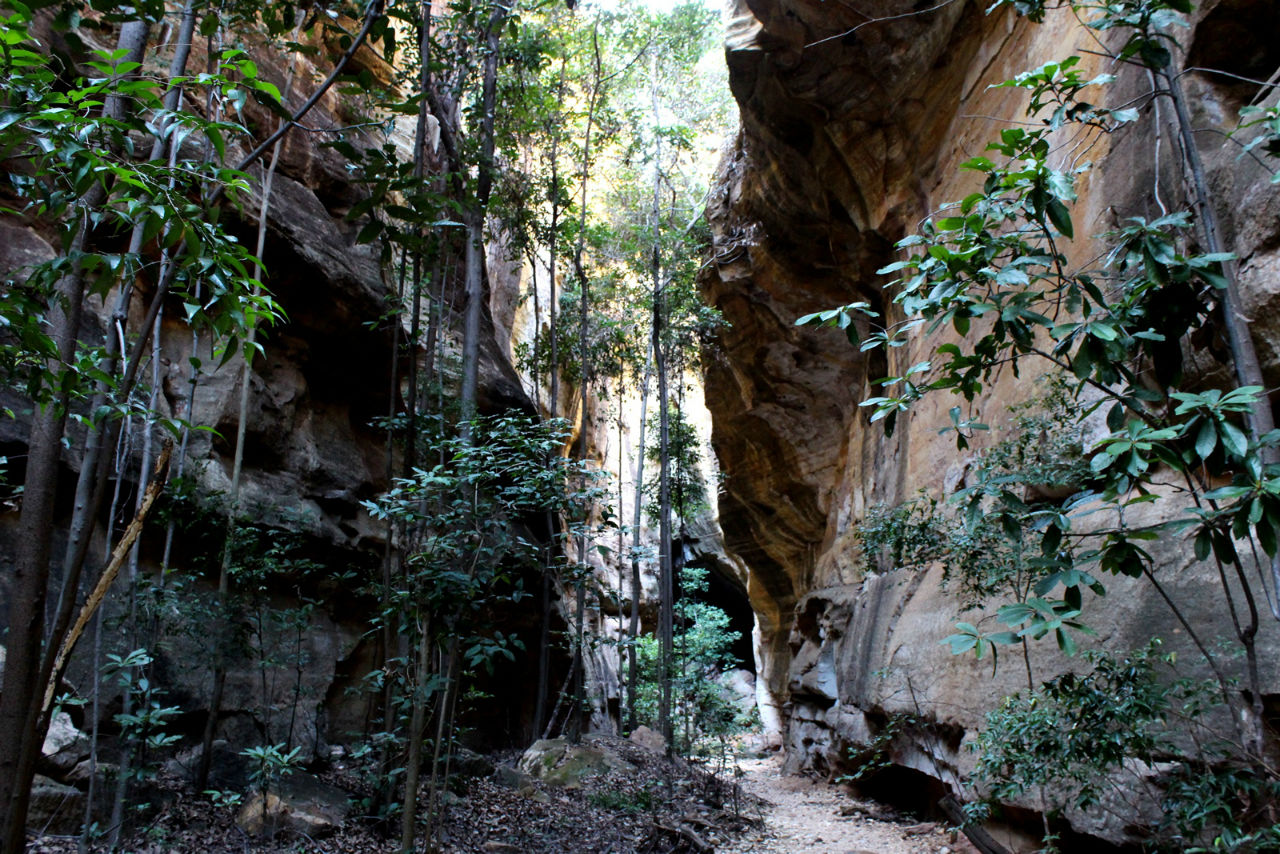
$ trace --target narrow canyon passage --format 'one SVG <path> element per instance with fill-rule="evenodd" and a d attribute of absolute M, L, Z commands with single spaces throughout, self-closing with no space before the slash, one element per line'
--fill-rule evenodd
<path fill-rule="evenodd" d="M 1280 164 L 1280 3 L 1271 0 L 168 0 L 0 3 L 0 852 L 327 852 L 982 854 L 1280 851 Z"/>

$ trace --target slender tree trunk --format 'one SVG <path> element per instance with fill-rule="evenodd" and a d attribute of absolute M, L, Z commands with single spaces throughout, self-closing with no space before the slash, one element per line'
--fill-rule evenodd
<path fill-rule="evenodd" d="M 1237 382 L 1242 386 L 1255 386 L 1263 389 L 1247 418 L 1252 440 L 1256 443 L 1276 428 L 1267 387 L 1240 294 L 1235 260 L 1222 263 L 1225 281 L 1223 313 Z M 1179 75 L 1166 69 L 1157 72 L 1164 80 L 1173 103 L 1182 150 L 1206 253 L 1220 253 L 1225 251 L 1213 201 Z M 1248 749 L 1256 756 L 1263 755 L 1266 723 L 1262 688 L 1256 665 L 1257 612 L 1252 591 L 1244 575 L 1240 573 L 1240 580 L 1252 617 L 1250 625 L 1237 634 L 1246 654 L 1249 687 L 1249 707 L 1244 724 L 1247 731 Z M 1280 601 L 1280 553 L 1269 561 L 1274 601 Z M 1263 447 L 1260 452 L 1264 466 L 1280 461 L 1280 451 L 1273 447 Z M 1272 615 L 1280 620 L 1280 609 L 1272 606 Z M 1230 597 L 1231 593 L 1224 580 L 1224 595 Z"/>
<path fill-rule="evenodd" d="M 502 28 L 510 11 L 509 7 L 496 5 L 490 15 L 484 41 L 486 46 L 482 80 L 479 172 L 475 201 L 467 215 L 466 276 L 467 305 L 464 326 L 462 387 L 460 391 L 461 435 L 468 444 L 472 440 L 477 404 L 480 323 L 485 295 L 483 245 L 485 217 L 493 179 L 494 136 L 499 42 Z M 412 851 L 416 832 L 416 806 L 419 788 L 418 771 L 415 767 L 412 781 L 407 780 L 401 834 L 402 850 Z M 421 714 L 425 714 L 425 700 L 415 696 L 415 703 L 422 703 L 421 710 L 415 705 L 414 714 L 415 724 L 410 731 L 410 766 L 420 764 L 423 737 Z M 420 667 L 427 657 L 429 639 L 424 637 L 418 658 Z M 417 692 L 423 692 L 427 673 L 420 673 L 421 681 L 415 687 Z M 446 718 L 449 710 L 442 705 L 440 714 Z M 420 121 L 425 124 L 425 117 L 420 115 Z"/>
<path fill-rule="evenodd" d="M 593 65 L 592 89 L 589 99 L 580 173 L 580 199 L 578 231 L 574 256 L 574 270 L 580 287 L 579 320 L 580 400 L 579 459 L 585 468 L 588 453 L 589 401 L 590 379 L 589 332 L 590 281 L 584 267 L 584 254 L 588 187 L 590 176 L 592 138 L 602 79 L 602 63 L 598 40 L 598 19 L 592 29 Z M 588 725 L 588 713 L 586 707 L 585 624 L 586 585 L 592 573 L 587 558 L 587 532 L 592 508 L 586 508 L 578 538 L 579 567 L 575 584 L 575 636 L 574 652 L 577 665 L 575 672 L 573 725 L 571 729 L 572 740 L 577 741 Z"/>
<path fill-rule="evenodd" d="M 390 802 L 393 792 L 394 736 L 397 726 L 394 681 L 387 672 L 392 647 L 400 635 L 393 628 L 390 601 L 393 555 L 393 523 L 388 519 L 386 548 L 383 565 L 383 627 L 381 635 L 381 655 L 384 674 L 382 763 L 384 785 L 379 791 L 380 802 Z M 412 251 L 411 312 L 407 351 L 409 359 L 406 406 L 407 424 L 402 476 L 410 477 L 417 463 L 420 327 L 422 304 L 422 248 L 423 230 L 419 227 L 416 236 L 418 244 L 404 249 L 405 254 Z M 416 185 L 421 184 L 425 171 L 427 118 L 430 110 L 428 94 L 431 86 L 430 51 L 432 4 L 428 1 L 421 4 L 419 28 L 419 52 L 418 111 L 415 128 L 412 177 Z M 398 388 L 398 342 L 401 320 L 397 313 L 390 394 L 393 416 Z M 398 312 L 403 310 L 404 273 L 409 260 L 402 253 Z M 433 354 L 436 315 L 432 311 L 426 349 L 430 358 Z M 388 429 L 387 467 L 388 479 L 392 474 L 392 432 Z M 421 741 L 420 726 L 410 731 L 410 752 L 415 749 L 414 740 Z M 410 789 L 416 798 L 416 770 Z M 412 816 L 403 825 L 412 827 Z"/>
<path fill-rule="evenodd" d="M 88 430 L 83 461 L 77 482 L 72 519 L 69 528 L 66 568 L 58 613 L 62 611 L 62 600 L 69 596 L 74 599 L 78 580 L 78 567 L 74 567 L 74 556 L 80 541 L 92 526 L 92 515 L 96 511 L 92 498 L 99 469 L 98 458 L 112 444 L 106 419 L 100 419 Z M 104 342 L 104 354 L 98 366 L 104 376 L 114 377 L 122 350 L 133 290 L 133 277 L 126 277 L 121 283 L 108 324 Z M 185 75 L 194 33 L 195 16 L 193 0 L 188 0 L 183 10 L 173 55 L 169 69 L 169 79 L 174 82 Z M 90 408 L 91 413 L 101 411 L 113 393 L 106 380 L 98 382 Z M 163 99 L 164 108 L 172 113 L 180 109 L 183 90 L 182 85 L 170 85 Z M 162 131 L 155 136 L 149 156 L 151 163 L 164 159 L 168 143 Z M 144 228 L 140 223 L 131 233 L 128 253 L 130 257 L 137 257 L 143 246 Z"/>
<path fill-rule="evenodd" d="M 92 673 L 92 684 L 90 704 L 90 750 L 88 758 L 88 777 L 81 831 L 77 846 L 78 854 L 88 854 L 90 844 L 97 784 L 101 704 L 101 614 L 94 612 L 93 645 L 91 661 Z"/>
<path fill-rule="evenodd" d="M 652 346 L 657 384 L 659 420 L 659 631 L 659 729 L 665 741 L 668 757 L 672 754 L 674 743 L 672 712 L 672 674 L 674 609 L 674 586 L 673 582 L 669 450 L 668 374 L 664 344 L 665 306 L 665 291 L 662 280 L 661 235 L 661 202 L 662 156 L 661 135 L 655 135 L 655 148 L 653 198 L 653 229 L 651 255 L 652 295 Z M 656 84 L 657 55 L 652 57 L 651 97 L 654 120 L 658 121 L 660 117 Z"/>
<path fill-rule="evenodd" d="M 1203 163 L 1195 139 L 1195 131 L 1189 113 L 1179 75 L 1166 71 L 1159 72 L 1167 87 L 1174 109 L 1186 169 L 1194 193 L 1193 197 L 1205 250 L 1208 254 L 1226 252 Z M 1244 310 L 1239 289 L 1236 261 L 1232 260 L 1223 263 L 1223 271 L 1227 284 L 1224 290 L 1224 316 L 1235 374 L 1240 385 L 1267 388 L 1260 361 L 1249 328 L 1250 320 Z M 1264 391 L 1250 413 L 1248 420 L 1251 436 L 1255 442 L 1276 428 L 1268 393 Z M 1280 603 L 1280 554 L 1271 560 L 1271 580 L 1276 596 L 1272 600 Z M 1263 449 L 1264 463 L 1275 463 L 1280 456 L 1275 447 Z M 1253 685 L 1254 696 L 1260 698 L 1259 686 Z M 1280 610 L 1273 608 L 1273 616 L 1280 620 Z"/>
<path fill-rule="evenodd" d="M 662 343 L 664 323 L 664 300 L 661 287 L 655 287 L 652 334 L 656 368 L 659 416 L 659 597 L 659 643 L 660 647 L 659 664 L 660 697 L 658 714 L 660 731 L 666 741 L 667 754 L 671 755 L 673 749 L 672 688 L 673 633 L 674 623 L 674 593 L 672 555 L 671 509 L 669 470 L 669 421 L 667 405 L 667 373 Z M 655 246 L 654 267 L 659 267 L 658 256 Z"/>
<path fill-rule="evenodd" d="M 408 410 L 409 426 L 405 440 L 405 471 L 407 477 L 416 464 L 416 448 L 418 429 L 417 409 L 418 383 L 418 358 L 422 293 L 422 253 L 420 243 L 413 251 L 412 302 L 410 322 L 409 347 L 410 358 L 409 367 Z M 425 154 L 427 119 L 429 110 L 427 92 L 431 83 L 430 64 L 430 42 L 432 7 L 431 2 L 424 2 L 421 9 L 420 44 L 419 106 L 415 130 L 412 179 L 416 184 L 422 182 L 425 171 Z M 420 227 L 417 236 L 420 242 L 424 236 Z"/>
<path fill-rule="evenodd" d="M 628 730 L 634 731 L 638 725 L 637 704 L 640 681 L 636 646 L 640 630 L 639 608 L 642 589 L 640 566 L 640 552 L 644 473 L 644 464 L 646 453 L 647 409 L 652 368 L 652 362 L 647 359 L 642 382 L 638 445 L 636 455 L 635 495 L 633 508 L 631 566 L 631 605 L 629 630 L 631 642 L 628 652 L 629 689 L 628 694 Z"/>
<path fill-rule="evenodd" d="M 1202 160 L 1195 141 L 1194 131 L 1178 74 L 1161 72 L 1174 105 L 1181 145 L 1194 193 L 1193 199 L 1206 253 L 1220 253 L 1226 251 L 1220 235 L 1218 221 Z M 1240 385 L 1266 387 L 1260 363 L 1249 329 L 1250 320 L 1245 313 L 1240 296 L 1234 260 L 1223 264 L 1227 286 L 1224 290 L 1225 319 L 1235 372 Z M 1255 441 L 1274 429 L 1274 421 L 1265 391 L 1248 418 Z"/>
<path fill-rule="evenodd" d="M 418 621 L 419 637 L 415 677 L 412 681 L 412 710 L 408 737 L 404 799 L 401 819 L 401 851 L 412 853 L 415 848 L 417 809 L 427 699 L 425 693 L 430 674 L 431 639 L 429 614 Z M 405 477 L 411 477 L 416 461 L 418 426 L 418 368 L 422 283 L 422 253 L 419 245 L 414 247 L 410 328 L 407 414 L 409 423 L 406 435 L 404 469 Z M 429 107 L 427 94 L 431 86 L 430 49 L 432 6 L 430 2 L 423 2 L 420 14 L 420 41 L 419 108 L 415 130 L 413 174 L 414 182 L 421 182 L 425 173 L 425 152 L 427 119 Z M 389 679 L 385 726 L 390 733 L 394 728 Z M 427 352 L 433 357 L 434 340 L 428 340 Z M 429 333 L 436 333 L 433 311 Z M 417 236 L 420 242 L 424 236 L 420 228 Z M 384 749 L 390 751 L 390 739 Z"/>
<path fill-rule="evenodd" d="M 124 826 L 125 806 L 128 796 L 131 767 L 140 757 L 136 756 L 135 746 L 137 734 L 121 733 L 120 758 L 110 825 L 109 844 L 110 850 L 116 850 Z M 139 549 L 136 539 L 128 551 L 126 582 L 128 649 L 138 649 L 137 612 L 137 584 Z M 142 454 L 134 512 L 136 517 L 146 504 L 147 494 L 145 487 L 151 465 L 153 420 L 150 416 L 142 420 Z M 160 386 L 159 365 L 161 354 L 160 333 L 162 318 L 158 317 L 152 329 L 152 383 L 146 413 L 155 413 Z M 138 682 L 138 668 L 130 668 L 124 683 L 122 694 L 121 716 L 129 716 L 136 701 L 133 688 Z M 117 479 L 129 466 L 130 454 L 125 454 L 117 468 Z"/>
<path fill-rule="evenodd" d="M 224 629 L 229 629 L 228 619 L 230 576 L 234 531 L 240 512 L 240 488 L 247 429 L 247 415 L 257 334 L 257 320 L 250 319 L 242 355 L 236 438 L 225 531 L 226 536 L 219 575 L 217 606 Z M 213 688 L 202 738 L 202 749 L 196 776 L 196 788 L 201 791 L 206 788 L 226 678 L 225 643 L 228 638 L 224 637 L 214 644 Z M 265 170 L 261 187 L 262 199 L 258 213 L 259 217 L 255 258 L 260 259 L 264 254 L 274 179 L 283 143 L 283 133 L 292 122 L 283 122 L 275 133 L 270 163 Z M 287 105 L 296 71 L 297 58 L 296 53 L 291 59 L 281 96 L 282 105 Z M 263 275 L 259 262 L 255 262 L 253 296 L 256 301 L 262 294 L 261 280 Z M 293 32 L 295 42 L 300 35 L 301 17 Z"/>
<path fill-rule="evenodd" d="M 473 435 L 473 422 L 477 413 L 477 393 L 481 319 L 487 293 L 484 258 L 484 228 L 493 181 L 495 140 L 495 120 L 499 51 L 501 31 L 512 9 L 498 0 L 490 15 L 485 35 L 485 54 L 483 70 L 481 99 L 480 148 L 476 194 L 467 216 L 466 274 L 466 307 L 463 348 L 463 373 L 460 394 L 461 435 L 468 443 Z"/>
<path fill-rule="evenodd" d="M 376 701 L 371 698 L 366 730 L 372 726 L 372 718 L 377 710 L 382 714 L 381 780 L 375 791 L 372 814 L 380 815 L 383 807 L 390 802 L 394 793 L 392 772 L 394 751 L 392 745 L 398 717 L 394 701 L 395 690 L 390 668 L 393 648 L 399 635 L 392 611 L 392 585 L 396 553 L 394 539 L 395 521 L 389 517 L 384 524 L 385 540 L 381 565 L 380 616 L 382 622 L 379 636 L 378 667 L 382 673 L 381 708 L 376 710 Z M 400 336 L 404 296 L 405 274 L 408 263 L 406 252 L 402 252 L 392 331 L 392 342 L 388 389 L 388 417 L 385 435 L 385 472 L 389 489 L 395 477 L 394 443 L 396 430 L 394 422 L 398 412 L 399 386 Z"/>
<path fill-rule="evenodd" d="M 548 542 L 542 576 L 540 639 L 533 734 L 536 738 L 547 726 L 548 703 L 550 690 L 550 644 L 553 590 L 555 585 L 554 565 L 557 553 L 556 542 L 560 522 L 554 513 L 548 512 L 546 516 Z M 559 215 L 558 128 L 548 128 L 551 138 L 550 158 L 551 174 L 551 193 L 550 228 L 548 240 L 549 333 L 549 386 L 548 419 L 554 422 L 558 416 L 559 390 L 557 317 L 558 301 L 556 272 L 557 264 Z M 562 58 L 557 93 L 558 112 L 562 111 L 563 105 L 566 59 Z"/>
<path fill-rule="evenodd" d="M 412 708 L 405 773 L 405 794 L 401 818 L 401 851 L 410 854 L 415 851 L 418 794 L 426 723 L 427 694 L 426 689 L 430 676 L 431 638 L 430 629 L 430 614 L 418 620 L 419 641 L 417 653 L 416 674 L 413 685 Z"/>
<path fill-rule="evenodd" d="M 448 646 L 448 652 L 441 665 L 446 678 L 438 709 L 437 725 L 432 754 L 432 765 L 428 793 L 428 836 L 434 842 L 439 822 L 439 794 L 442 786 L 447 784 L 449 760 L 452 748 L 454 716 L 458 691 L 459 642 L 455 632 L 450 632 L 453 637 Z M 440 762 L 443 752 L 445 760 L 443 769 Z"/>
<path fill-rule="evenodd" d="M 618 480 L 617 509 L 619 520 L 616 553 L 616 563 L 618 575 L 617 599 L 618 629 L 617 633 L 618 717 L 617 734 L 622 735 L 625 731 L 625 701 L 626 669 L 626 625 L 623 615 L 625 576 L 623 558 L 625 547 L 625 527 L 620 520 L 624 515 L 624 476 L 625 472 L 623 431 L 624 425 L 621 403 L 621 390 L 619 390 L 619 403 L 617 413 L 617 476 Z"/>

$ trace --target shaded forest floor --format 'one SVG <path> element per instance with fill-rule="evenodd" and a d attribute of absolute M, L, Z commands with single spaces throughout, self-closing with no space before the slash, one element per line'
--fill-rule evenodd
<path fill-rule="evenodd" d="M 942 827 L 851 798 L 842 788 L 802 777 L 782 777 L 780 757 L 744 758 L 717 774 L 683 762 L 670 762 L 650 750 L 617 738 L 593 738 L 586 743 L 621 759 L 631 767 L 583 778 L 566 787 L 552 785 L 517 771 L 518 754 L 490 757 L 485 772 L 457 780 L 445 799 L 435 850 L 443 854 L 474 852 L 497 854 L 653 854 L 673 852 L 848 854 L 966 854 L 975 850 Z M 288 828 L 269 836 L 248 834 L 235 820 L 239 807 L 217 806 L 175 776 L 161 776 L 147 796 L 155 806 L 142 826 L 121 841 L 121 849 L 136 854 L 179 852 L 260 852 L 264 854 L 393 854 L 399 845 L 369 822 L 349 818 L 338 827 L 311 834 Z M 367 786 L 338 763 L 319 777 L 357 798 L 367 793 Z M 41 854 L 70 854 L 78 849 L 75 837 L 46 835 L 34 841 L 29 851 Z"/>

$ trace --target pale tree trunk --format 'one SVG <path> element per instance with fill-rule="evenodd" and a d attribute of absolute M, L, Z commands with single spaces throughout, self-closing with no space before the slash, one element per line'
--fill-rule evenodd
<path fill-rule="evenodd" d="M 415 677 L 411 681 L 411 714 L 408 735 L 404 800 L 401 813 L 401 850 L 408 853 L 415 850 L 417 808 L 427 702 L 426 687 L 430 678 L 431 632 L 430 614 L 417 620 L 419 636 Z M 416 461 L 419 334 L 420 330 L 422 257 L 420 248 L 414 251 L 409 347 L 408 427 L 404 467 L 405 477 L 411 477 Z M 432 16 L 432 4 L 424 1 L 421 12 L 420 35 L 420 68 L 419 85 L 420 101 L 415 134 L 413 176 L 416 181 L 422 181 L 425 171 L 425 151 L 428 108 L 427 93 L 431 85 L 430 60 L 430 39 Z M 384 729 L 391 730 L 394 726 L 391 698 L 388 693 Z M 427 341 L 428 357 L 434 361 L 433 341 Z M 435 326 L 433 312 L 432 331 Z"/>
<path fill-rule="evenodd" d="M 625 497 L 624 482 L 625 467 L 624 462 L 624 423 L 621 402 L 621 390 L 619 390 L 619 403 L 617 411 L 617 475 L 618 481 L 617 504 L 617 514 L 619 518 L 616 554 L 616 563 L 618 575 L 618 584 L 616 595 L 618 620 L 617 641 L 617 657 L 618 709 L 617 734 L 622 735 L 625 731 L 625 694 L 627 657 L 626 652 L 626 624 L 623 618 L 623 608 L 625 579 L 623 557 L 625 549 L 625 526 L 620 522 L 624 514 L 624 501 Z"/>
<path fill-rule="evenodd" d="M 426 686 L 430 677 L 431 636 L 430 631 L 430 613 L 417 621 L 419 637 L 415 677 L 413 681 L 412 711 L 408 736 L 408 745 L 405 772 L 405 798 L 402 810 L 400 851 L 410 854 L 415 851 L 416 841 L 417 806 L 427 706 Z"/>
<path fill-rule="evenodd" d="M 553 422 L 558 416 L 559 389 L 557 316 L 558 304 L 556 272 L 557 262 L 559 213 L 558 128 L 547 128 L 551 134 L 550 164 L 551 168 L 551 197 L 550 228 L 548 241 L 549 317 L 549 391 L 548 418 Z M 547 717 L 550 688 L 550 641 L 553 593 L 555 581 L 554 565 L 557 553 L 556 540 L 559 523 L 555 513 L 547 512 L 546 517 L 548 542 L 542 576 L 540 637 L 539 642 L 539 661 L 533 733 L 536 738 L 548 723 Z M 566 60 L 562 57 L 557 93 L 558 114 L 563 108 Z"/>
<path fill-rule="evenodd" d="M 481 100 L 480 147 L 476 195 L 467 217 L 466 270 L 466 306 L 463 347 L 463 374 L 460 392 L 461 434 L 465 441 L 470 441 L 473 435 L 473 422 L 477 414 L 477 395 L 481 321 L 487 293 L 484 258 L 484 228 L 493 181 L 495 140 L 494 135 L 498 62 L 501 31 L 512 9 L 498 1 L 490 15 L 486 31 Z"/>
<path fill-rule="evenodd" d="M 478 368 L 482 311 L 487 292 L 484 279 L 484 228 L 489 198 L 492 191 L 498 63 L 501 31 L 511 11 L 510 7 L 497 4 L 491 11 L 485 33 L 485 53 L 482 76 L 480 138 L 480 153 L 476 194 L 466 218 L 467 234 L 465 261 L 466 311 L 464 321 L 463 374 L 460 392 L 460 434 L 466 443 L 472 442 L 477 411 Z M 417 802 L 419 782 L 416 771 L 413 785 L 406 785 L 401 840 L 402 851 L 412 851 L 415 846 Z M 421 763 L 423 731 L 419 728 L 410 732 L 409 752 L 414 763 Z M 442 717 L 449 718 L 447 697 L 457 676 L 451 664 L 446 673 L 445 700 L 440 707 Z M 451 720 L 439 720 L 435 751 L 438 756 L 442 740 L 450 736 Z M 425 661 L 429 650 L 429 638 L 424 636 L 420 643 L 419 662 Z M 425 703 L 425 697 L 415 695 L 415 703 Z M 415 686 L 419 695 L 423 692 L 423 683 Z M 450 155 L 456 155 L 456 148 L 449 144 Z M 419 710 L 415 708 L 414 718 L 421 721 Z"/>
<path fill-rule="evenodd" d="M 136 758 L 140 764 L 143 758 L 135 755 L 131 737 L 121 737 L 120 759 L 110 825 L 109 848 L 116 850 L 123 827 L 125 807 L 128 793 L 131 764 Z M 137 583 L 139 551 L 136 541 L 128 551 L 126 596 L 127 634 L 130 640 L 126 648 L 137 648 Z M 135 516 L 142 511 L 147 495 L 144 488 L 151 464 L 153 418 L 143 418 L 142 455 L 134 510 Z M 152 331 L 152 384 L 147 409 L 148 414 L 155 412 L 160 384 L 159 364 L 161 356 L 160 334 L 162 318 L 158 316 Z M 133 687 L 136 683 L 136 670 L 128 676 L 122 695 L 121 715 L 130 715 L 135 700 Z M 117 468 L 117 479 L 128 466 L 131 454 L 126 453 Z"/>
<path fill-rule="evenodd" d="M 674 624 L 674 593 L 672 555 L 671 509 L 669 471 L 669 418 L 666 404 L 667 392 L 667 372 L 662 344 L 665 319 L 661 286 L 655 288 L 653 315 L 653 344 L 655 355 L 659 417 L 659 635 L 659 680 L 660 694 L 658 715 L 660 731 L 665 740 L 668 756 L 673 750 L 672 687 L 673 630 Z M 654 267 L 659 267 L 658 256 L 655 248 Z"/>
<path fill-rule="evenodd" d="M 93 493 L 106 471 L 99 461 L 105 449 L 113 446 L 111 425 L 105 418 L 92 425 L 87 434 L 83 460 L 77 483 L 64 567 L 64 580 L 57 613 L 62 614 L 65 605 L 68 614 L 78 591 L 78 577 L 81 570 L 75 557 L 82 539 L 88 536 L 97 509 Z M 106 376 L 115 376 L 124 343 L 124 335 L 133 293 L 133 277 L 123 280 L 114 303 L 104 341 L 104 353 L 97 368 Z M 169 79 L 173 82 L 185 74 L 192 44 L 195 20 L 194 5 L 189 0 L 182 13 L 174 52 L 169 69 Z M 99 381 L 90 406 L 90 412 L 98 412 L 108 403 L 113 391 L 105 381 Z M 181 85 L 171 85 L 163 99 L 164 109 L 175 113 L 181 106 L 182 90 Z M 158 133 L 148 156 L 151 163 L 164 159 L 168 146 L 163 134 Z M 141 252 L 144 234 L 143 225 L 138 225 L 132 230 L 128 252 L 134 258 Z"/>
<path fill-rule="evenodd" d="M 404 471 L 408 477 L 416 464 L 418 375 L 418 358 L 422 293 L 422 254 L 419 246 L 413 253 L 413 266 L 409 347 L 410 358 L 407 407 L 409 423 L 405 441 Z M 431 84 L 430 63 L 430 40 L 432 16 L 432 3 L 423 2 L 420 15 L 420 59 L 419 90 L 420 100 L 415 128 L 412 178 L 416 182 L 422 182 L 425 172 L 425 152 L 428 109 L 427 90 Z M 418 239 L 423 236 L 419 228 Z"/>
<path fill-rule="evenodd" d="M 659 729 L 665 741 L 668 757 L 672 754 L 674 743 L 671 672 L 673 652 L 674 602 L 669 464 L 668 375 L 664 348 L 665 298 L 662 278 L 661 239 L 661 136 L 655 134 L 655 148 L 653 198 L 653 226 L 651 264 L 653 296 L 652 319 L 652 345 L 657 384 L 657 404 L 659 412 L 659 628 Z M 652 59 L 651 86 L 651 99 L 655 124 L 660 119 L 656 85 L 657 55 Z"/>
<path fill-rule="evenodd" d="M 602 63 L 598 40 L 598 20 L 592 29 L 593 63 L 592 89 L 589 100 L 580 174 L 580 197 L 579 224 L 574 256 L 574 267 L 580 290 L 579 317 L 580 400 L 579 459 L 585 467 L 588 450 L 590 368 L 588 339 L 589 331 L 590 282 L 583 263 L 591 146 L 596 109 L 598 105 L 602 80 Z M 587 557 L 587 527 L 590 521 L 591 508 L 586 509 L 578 536 L 579 567 L 575 583 L 574 706 L 570 731 L 571 739 L 576 742 L 586 728 L 588 714 L 586 709 L 585 614 L 586 586 L 591 572 Z"/>
<path fill-rule="evenodd" d="M 637 704 L 640 680 L 636 644 L 639 637 L 640 625 L 639 612 L 642 589 L 640 566 L 641 527 L 643 502 L 644 464 L 646 452 L 647 408 L 652 368 L 652 363 L 647 359 L 651 352 L 647 351 L 641 391 L 638 446 L 636 453 L 636 467 L 632 529 L 632 549 L 630 558 L 631 584 L 630 634 L 631 642 L 628 652 L 628 670 L 629 674 L 627 718 L 629 731 L 634 731 L 638 725 Z"/>
<path fill-rule="evenodd" d="M 1255 386 L 1263 389 L 1247 418 L 1252 440 L 1256 443 L 1276 428 L 1265 380 L 1239 292 L 1236 261 L 1230 260 L 1222 265 L 1225 280 L 1223 314 L 1236 377 L 1240 386 Z M 1220 253 L 1226 251 L 1222 238 L 1208 180 L 1199 151 L 1179 75 L 1166 69 L 1160 72 L 1173 102 L 1180 142 L 1206 253 Z M 1238 561 L 1235 566 L 1248 614 L 1246 622 L 1237 625 L 1237 635 L 1244 649 L 1248 692 L 1248 710 L 1240 712 L 1248 749 L 1256 757 L 1264 756 L 1267 724 L 1257 652 L 1257 635 L 1259 628 L 1259 607 L 1252 587 Z M 1280 618 L 1280 558 L 1280 552 L 1269 561 L 1273 595 L 1269 597 L 1273 617 Z M 1260 451 L 1264 466 L 1280 461 L 1280 451 L 1273 445 Z M 1230 600 L 1233 594 L 1223 578 L 1223 594 Z"/>

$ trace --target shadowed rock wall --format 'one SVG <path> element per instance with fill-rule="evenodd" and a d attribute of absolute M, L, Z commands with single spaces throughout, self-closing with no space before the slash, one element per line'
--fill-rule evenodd
<path fill-rule="evenodd" d="M 295 608 L 309 600 L 315 605 L 304 634 L 290 654 L 302 662 L 296 681 L 273 664 L 269 681 L 254 661 L 232 661 L 219 733 L 237 748 L 283 739 L 286 727 L 307 758 L 325 753 L 327 744 L 359 738 L 367 723 L 368 692 L 357 689 L 376 658 L 369 624 L 378 607 L 367 587 L 382 559 L 387 529 L 362 506 L 388 487 L 388 447 L 376 420 L 405 409 L 408 316 L 391 317 L 397 290 L 395 270 L 380 262 L 380 245 L 355 242 L 362 223 L 345 220 L 350 207 L 366 195 L 342 154 L 325 145 L 325 134 L 295 130 L 285 137 L 273 183 L 264 248 L 265 281 L 286 319 L 259 334 L 264 353 L 255 360 L 250 378 L 241 498 L 246 515 L 297 540 L 297 557 L 316 562 L 324 570 L 305 579 L 284 572 L 262 594 L 268 607 Z M 181 472 L 208 498 L 230 490 L 243 363 L 237 354 L 222 364 L 207 335 L 191 337 L 178 300 L 164 305 L 156 405 L 166 417 L 186 409 L 192 357 L 202 364 L 188 419 L 210 430 L 192 431 Z M 157 680 L 183 714 L 174 727 L 182 734 L 198 734 L 211 686 L 209 670 L 211 635 L 191 617 L 158 649 Z M 533 411 L 487 305 L 482 328 L 479 392 L 481 411 Z M 54 256 L 56 238 L 49 223 L 9 215 L 0 219 L 0 271 L 5 275 Z M 173 578 L 207 599 L 216 583 L 216 567 L 195 532 L 179 531 L 171 550 Z M 16 389 L 0 388 L 0 402 L 18 416 L 0 419 L 0 455 L 8 456 L 7 482 L 21 484 L 31 405 Z M 489 717 L 496 741 L 521 741 L 533 688 L 514 665 L 495 683 L 510 691 L 506 713 Z M 334 41 L 298 58 L 290 103 L 296 105 L 315 89 L 344 48 Z M 253 191 L 221 213 L 232 233 L 251 250 L 256 245 L 262 168 L 250 169 Z M 325 94 L 306 120 L 313 127 L 337 127 L 362 121 L 363 106 L 336 88 Z M 69 521 L 83 431 L 73 426 L 62 470 L 58 511 L 60 532 Z M 6 602 L 18 505 L 16 499 L 0 507 L 0 603 Z M 121 492 L 119 519 L 131 517 L 143 432 L 135 420 Z M 288 60 L 273 48 L 246 44 L 264 78 L 284 91 Z M 140 540 L 143 577 L 157 578 L 165 543 L 163 525 L 151 525 Z M 101 297 L 89 300 L 81 340 L 100 343 L 111 310 Z M 465 301 L 457 268 L 445 285 L 445 323 L 457 331 Z M 87 697 L 93 672 L 84 642 L 68 672 L 68 684 Z M 387 82 L 391 69 L 368 45 L 357 52 L 352 65 Z M 261 140 L 275 127 L 276 119 L 250 100 L 242 120 Z M 153 281 L 140 279 L 129 319 L 133 335 L 152 296 Z M 494 275 L 494 305 L 516 302 L 520 280 Z M 107 545 L 99 518 L 86 575 L 96 579 Z M 172 45 L 150 45 L 147 67 L 163 77 Z M 122 607 L 114 599 L 108 602 L 104 652 L 121 652 L 111 628 Z M 93 47 L 114 47 L 111 28 L 86 28 L 79 34 Z M 72 59 L 77 55 L 54 31 L 37 31 L 53 53 Z M 412 123 L 390 136 L 404 159 L 410 158 Z M 516 614 L 509 629 L 536 640 L 536 613 L 526 626 Z M 205 68 L 204 38 L 194 44 L 190 68 Z M 347 135 L 356 145 L 383 145 L 385 139 L 356 132 Z M 235 162 L 248 150 L 243 142 L 229 147 L 227 161 Z M 301 697 L 296 720 L 289 720 L 295 694 Z M 392 361 L 399 360 L 397 384 L 390 383 Z M 94 235 L 100 248 L 119 236 Z M 400 472 L 399 449 L 392 449 L 394 471 Z M 107 700 L 103 720 L 118 711 Z M 142 369 L 147 386 L 152 378 L 150 363 Z M 399 322 L 401 353 L 393 346 Z"/>

